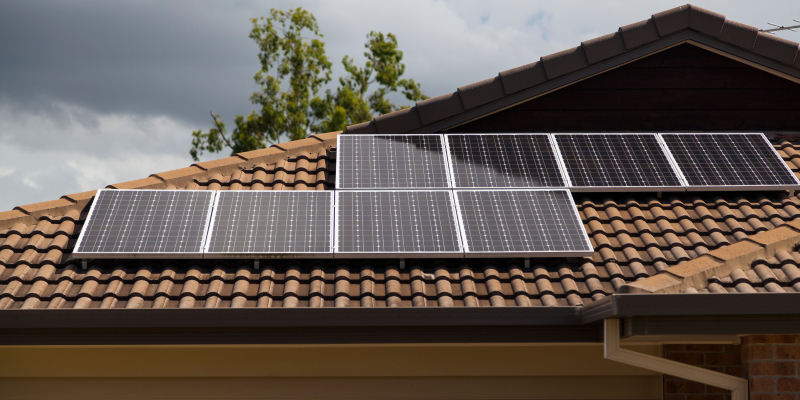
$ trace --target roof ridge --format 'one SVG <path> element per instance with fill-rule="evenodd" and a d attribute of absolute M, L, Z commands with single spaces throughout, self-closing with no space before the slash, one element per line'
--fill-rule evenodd
<path fill-rule="evenodd" d="M 733 244 L 713 250 L 699 257 L 664 270 L 653 276 L 629 283 L 620 288 L 619 293 L 682 293 L 687 289 L 703 290 L 708 286 L 710 278 L 728 276 L 735 270 L 749 270 L 753 268 L 753 262 L 774 257 L 777 252 L 783 250 L 790 251 L 800 244 L 800 219 L 782 225 L 776 228 L 749 236 Z"/>
<path fill-rule="evenodd" d="M 494 77 L 460 87 L 456 91 L 418 102 L 412 107 L 377 116 L 373 120 L 346 127 L 345 133 L 363 134 L 408 133 L 468 112 L 477 108 L 503 99 L 606 60 L 619 56 L 686 30 L 690 30 L 724 43 L 778 62 L 795 70 L 800 81 L 800 60 L 797 43 L 760 31 L 755 27 L 729 20 L 724 15 L 689 4 L 654 14 L 648 19 L 620 27 L 618 31 L 582 42 L 579 46 L 541 57 L 539 61 L 501 72 Z M 508 105 L 498 105 L 500 110 Z"/>
<path fill-rule="evenodd" d="M 312 148 L 329 149 L 336 146 L 336 138 L 341 131 L 313 135 L 305 139 L 276 144 L 263 149 L 239 153 L 229 157 L 192 164 L 185 168 L 152 174 L 147 178 L 107 185 L 106 188 L 119 189 L 168 189 L 187 186 L 197 179 L 208 179 L 216 174 L 229 175 L 238 170 L 254 167 L 262 163 L 271 164 L 281 160 L 299 156 Z M 14 207 L 11 211 L 0 212 L 0 229 L 10 228 L 18 223 L 35 224 L 41 219 L 61 216 L 71 211 L 81 212 L 93 198 L 98 190 L 93 190 L 63 196 L 58 199 Z"/>

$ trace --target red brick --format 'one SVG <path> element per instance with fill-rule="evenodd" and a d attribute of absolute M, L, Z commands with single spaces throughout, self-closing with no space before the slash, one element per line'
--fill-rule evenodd
<path fill-rule="evenodd" d="M 752 400 L 796 400 L 797 395 L 793 394 L 788 394 L 784 393 L 780 394 L 766 393 L 752 393 L 749 399 Z"/>
<path fill-rule="evenodd" d="M 749 392 L 773 392 L 775 387 L 775 382 L 774 378 L 768 377 L 761 377 L 757 378 L 749 378 Z"/>
<path fill-rule="evenodd" d="M 796 335 L 752 335 L 748 336 L 745 336 L 742 341 L 743 344 L 756 344 L 779 343 L 796 343 Z"/>
<path fill-rule="evenodd" d="M 687 395 L 686 399 L 689 400 L 725 400 L 726 395 L 720 394 L 693 394 L 691 395 Z"/>
<path fill-rule="evenodd" d="M 693 351 L 714 352 L 723 351 L 723 345 L 717 344 L 688 344 L 684 346 L 686 351 Z"/>
<path fill-rule="evenodd" d="M 685 395 L 681 394 L 665 394 L 663 397 L 664 400 L 685 400 Z"/>
<path fill-rule="evenodd" d="M 800 360 L 800 345 L 780 345 L 775 347 L 775 358 L 780 359 L 787 359 Z"/>
<path fill-rule="evenodd" d="M 705 355 L 705 365 L 723 366 L 736 365 L 741 365 L 741 353 L 710 353 Z"/>
<path fill-rule="evenodd" d="M 792 376 L 796 375 L 796 362 L 782 362 L 774 361 L 770 362 L 767 361 L 763 362 L 752 362 L 748 364 L 749 376 Z"/>
<path fill-rule="evenodd" d="M 742 367 L 738 366 L 733 367 L 729 366 L 724 368 L 724 373 L 737 377 L 742 377 L 744 376 Z"/>
<path fill-rule="evenodd" d="M 769 360 L 774 359 L 774 345 L 749 345 L 743 347 L 743 356 L 744 360 Z"/>
<path fill-rule="evenodd" d="M 721 394 L 731 393 L 731 391 L 726 389 L 720 388 L 715 387 L 710 385 L 705 385 L 706 391 L 706 393 L 723 393 Z"/>
<path fill-rule="evenodd" d="M 671 380 L 665 381 L 664 386 L 665 393 L 703 393 L 704 385 L 701 383 L 686 380 L 680 379 L 682 380 Z"/>
<path fill-rule="evenodd" d="M 704 355 L 705 354 L 701 353 L 672 352 L 674 353 L 666 353 L 664 358 L 671 360 L 687 364 L 698 366 L 703 365 L 704 359 Z"/>
<path fill-rule="evenodd" d="M 685 351 L 685 345 L 681 344 L 665 344 L 667 345 L 663 345 L 663 348 L 664 352 Z"/>
<path fill-rule="evenodd" d="M 794 377 L 796 378 L 777 378 L 777 392 L 800 392 L 800 378 Z"/>

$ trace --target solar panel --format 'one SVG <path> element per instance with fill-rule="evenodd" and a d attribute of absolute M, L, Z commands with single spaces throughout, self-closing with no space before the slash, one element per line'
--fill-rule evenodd
<path fill-rule="evenodd" d="M 73 253 L 74 258 L 202 258 L 203 245 L 215 192 L 211 191 L 171 190 L 100 190 L 95 198 Z"/>
<path fill-rule="evenodd" d="M 450 169 L 453 176 L 454 187 L 463 188 L 544 187 L 564 187 L 565 185 L 548 134 L 450 134 L 445 135 L 447 151 L 450 162 Z"/>
<path fill-rule="evenodd" d="M 547 257 L 592 256 L 594 251 L 586 233 L 569 191 L 564 189 L 548 190 L 518 189 L 514 190 L 456 190 L 456 206 L 463 238 L 466 257 L 521 257 L 542 256 Z"/>
<path fill-rule="evenodd" d="M 757 133 L 747 134 L 661 134 L 663 139 L 689 185 L 688 190 L 794 190 L 800 188 L 797 179 L 763 134 Z"/>
<path fill-rule="evenodd" d="M 446 188 L 450 187 L 446 168 L 441 135 L 338 135 L 336 189 L 392 189 L 415 188 Z"/>
<path fill-rule="evenodd" d="M 333 192 L 329 191 L 220 191 L 216 199 L 207 241 L 205 258 L 332 258 Z"/>
<path fill-rule="evenodd" d="M 569 178 L 572 189 L 578 191 L 599 191 L 611 189 L 618 191 L 684 191 L 685 187 L 674 167 L 655 134 L 554 134 L 555 141 L 559 149 L 559 154 Z"/>
<path fill-rule="evenodd" d="M 337 191 L 335 204 L 336 212 L 336 220 L 335 257 L 356 257 L 385 258 L 409 256 L 414 258 L 463 256 L 453 205 L 452 192 L 448 190 L 427 191 L 423 190 L 408 190 L 404 191 Z"/>

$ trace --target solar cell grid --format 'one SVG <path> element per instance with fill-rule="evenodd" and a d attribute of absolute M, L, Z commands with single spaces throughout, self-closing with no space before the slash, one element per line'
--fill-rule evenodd
<path fill-rule="evenodd" d="M 568 256 L 592 256 L 593 249 L 579 217 L 569 190 L 456 190 L 456 200 L 460 226 L 462 227 L 466 257 L 486 257 L 497 256 L 510 257 L 549 256 L 553 257 Z"/>
<path fill-rule="evenodd" d="M 333 193 L 329 191 L 224 191 L 219 193 L 212 220 L 206 251 L 206 258 L 221 257 L 225 258 L 238 257 L 257 258 L 286 257 L 327 258 L 332 257 L 332 241 Z"/>
<path fill-rule="evenodd" d="M 554 134 L 559 149 L 559 153 L 569 177 L 571 187 L 580 190 L 599 190 L 610 188 L 618 190 L 654 190 L 661 191 L 670 190 L 683 191 L 684 186 L 655 134 Z"/>
<path fill-rule="evenodd" d="M 405 190 L 407 191 L 337 191 L 336 196 L 336 256 L 353 257 L 396 257 L 406 255 L 414 257 L 442 257 L 452 255 L 463 256 L 453 208 L 452 193 L 448 191 Z"/>
<path fill-rule="evenodd" d="M 449 181 L 445 161 L 441 135 L 338 135 L 336 189 L 390 189 L 413 188 L 449 188 Z"/>
<path fill-rule="evenodd" d="M 123 258 L 157 256 L 163 258 L 201 258 L 203 244 L 210 215 L 214 192 L 205 191 L 121 190 L 101 190 L 96 196 L 73 253 L 76 258 Z"/>
<path fill-rule="evenodd" d="M 548 134 L 445 134 L 454 184 L 458 188 L 530 187 L 565 187 Z"/>
<path fill-rule="evenodd" d="M 661 134 L 664 140 L 687 182 L 690 190 L 737 190 L 798 189 L 800 185 L 789 168 L 762 134 L 754 133 L 750 134 Z"/>

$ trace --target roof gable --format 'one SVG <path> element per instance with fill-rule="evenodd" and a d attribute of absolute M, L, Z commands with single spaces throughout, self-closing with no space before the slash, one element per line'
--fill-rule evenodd
<path fill-rule="evenodd" d="M 616 132 L 639 131 L 800 131 L 800 84 L 777 76 L 743 63 L 690 44 L 681 44 L 506 109 L 449 129 L 448 133 L 467 132 Z"/>
<path fill-rule="evenodd" d="M 723 15 L 691 5 L 686 5 L 652 15 L 650 19 L 621 27 L 617 32 L 583 42 L 580 46 L 543 57 L 537 62 L 499 73 L 497 77 L 460 87 L 456 92 L 419 102 L 413 107 L 377 117 L 371 121 L 347 127 L 345 133 L 411 133 L 440 132 L 516 105 L 680 44 L 689 43 L 748 64 L 793 81 L 800 82 L 800 63 L 797 59 L 798 44 L 763 32 L 756 28 L 728 20 Z"/>

